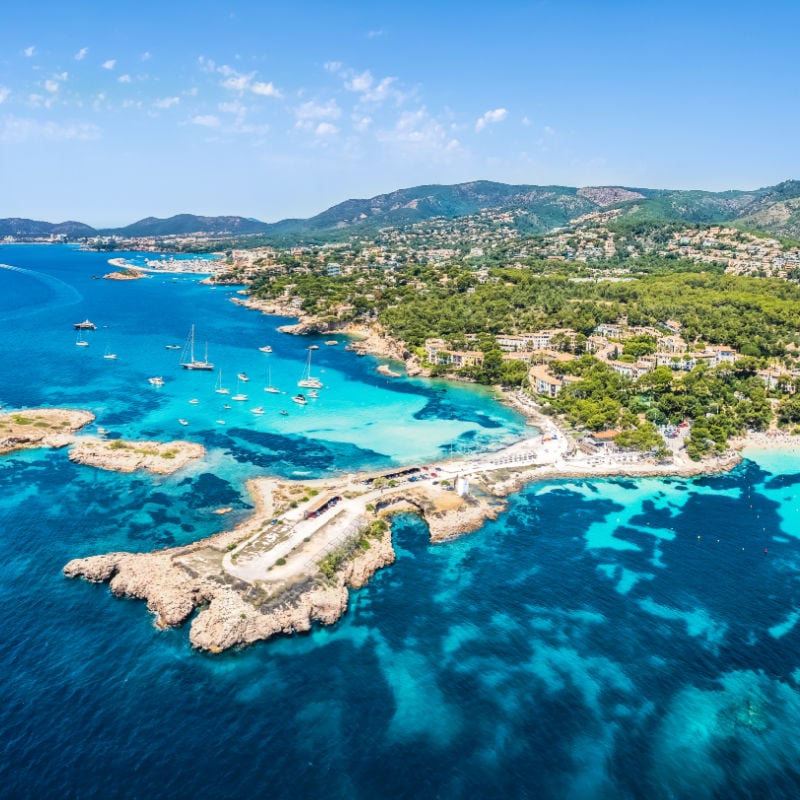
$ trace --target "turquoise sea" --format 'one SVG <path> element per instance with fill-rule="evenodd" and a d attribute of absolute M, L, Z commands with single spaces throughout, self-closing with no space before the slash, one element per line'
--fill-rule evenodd
<path fill-rule="evenodd" d="M 0 796 L 15 798 L 377 798 L 792 798 L 800 796 L 800 453 L 754 452 L 728 475 L 694 479 L 565 481 L 531 485 L 511 499 L 505 516 L 454 542 L 431 547 L 424 524 L 410 515 L 395 519 L 396 562 L 351 596 L 351 609 L 338 624 L 214 657 L 191 651 L 185 630 L 156 631 L 142 602 L 112 598 L 107 587 L 66 580 L 59 570 L 70 558 L 113 550 L 145 550 L 202 537 L 247 516 L 250 504 L 242 482 L 257 473 L 307 477 L 404 463 L 499 445 L 524 433 L 523 421 L 480 389 L 426 381 L 388 380 L 374 373 L 375 360 L 275 331 L 282 320 L 250 312 L 229 302 L 233 290 L 199 286 L 196 278 L 162 276 L 127 284 L 91 279 L 108 271 L 107 254 L 83 253 L 69 246 L 0 246 L 1 402 L 6 409 L 45 405 L 89 408 L 112 436 L 196 439 L 207 446 L 208 459 L 168 478 L 119 475 L 70 464 L 65 451 L 35 450 L 0 458 L 0 526 L 5 546 L 0 576 L 3 628 L 0 692 Z M 241 371 L 249 401 L 237 404 L 214 392 L 216 373 L 187 373 L 165 344 L 182 344 L 191 325 L 233 393 Z M 304 409 L 262 389 L 269 381 L 292 394 L 312 342 L 312 365 L 327 387 Z M 78 348 L 72 324 L 88 317 L 99 326 Z M 223 504 L 236 510 L 222 519 L 211 512 Z M 146 379 L 164 376 L 160 390 Z"/>

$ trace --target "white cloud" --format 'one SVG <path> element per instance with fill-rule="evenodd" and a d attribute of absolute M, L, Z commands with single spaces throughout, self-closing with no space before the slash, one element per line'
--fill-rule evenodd
<path fill-rule="evenodd" d="M 328 136 L 336 134 L 339 130 L 337 126 L 327 122 L 322 122 L 317 125 L 315 131 L 316 135 L 321 136 Z"/>
<path fill-rule="evenodd" d="M 75 60 L 80 61 L 84 59 L 88 52 L 88 47 L 83 47 L 74 56 Z"/>
<path fill-rule="evenodd" d="M 384 35 L 384 31 L 379 29 L 377 30 L 371 30 L 366 33 L 368 39 L 376 38 L 380 37 Z"/>
<path fill-rule="evenodd" d="M 39 122 L 35 120 L 8 116 L 0 120 L 0 141 L 6 143 L 20 143 L 36 139 L 55 141 L 88 141 L 100 138 L 102 132 L 100 128 L 90 123 Z"/>
<path fill-rule="evenodd" d="M 25 57 L 32 57 L 35 53 L 35 46 L 29 46 L 23 50 L 23 53 Z"/>
<path fill-rule="evenodd" d="M 145 51 L 140 57 L 142 61 L 149 61 L 152 57 L 151 53 L 149 51 Z"/>
<path fill-rule="evenodd" d="M 365 115 L 363 116 L 355 114 L 352 117 L 354 127 L 358 132 L 363 132 L 369 129 L 373 121 L 372 117 Z"/>
<path fill-rule="evenodd" d="M 180 98 L 176 96 L 171 97 L 167 97 L 159 99 L 153 102 L 153 106 L 156 108 L 165 110 L 171 107 L 180 103 Z"/>
<path fill-rule="evenodd" d="M 269 96 L 278 98 L 281 97 L 280 91 L 276 88 L 272 82 L 254 82 L 250 88 L 253 93 L 262 96 Z"/>
<path fill-rule="evenodd" d="M 221 121 L 217 116 L 208 114 L 209 115 L 196 115 L 191 121 L 193 124 L 205 127 L 214 128 L 221 126 Z"/>
<path fill-rule="evenodd" d="M 367 70 L 361 73 L 354 74 L 350 79 L 345 81 L 345 88 L 351 91 L 360 93 L 368 91 L 373 84 L 374 80 L 369 70 Z"/>
<path fill-rule="evenodd" d="M 132 79 L 130 75 L 128 74 L 122 74 L 117 80 L 121 83 L 131 83 Z"/>
<path fill-rule="evenodd" d="M 551 136 L 555 136 L 556 132 L 555 129 L 550 126 L 544 126 L 543 131 L 546 135 Z"/>
<path fill-rule="evenodd" d="M 322 119 L 338 119 L 341 115 L 341 110 L 335 100 L 331 99 L 323 103 L 318 103 L 314 101 L 308 101 L 295 108 L 295 115 L 298 121 L 302 122 L 304 121 Z"/>
<path fill-rule="evenodd" d="M 8 98 L 11 93 L 11 90 L 4 86 L 0 86 L 0 105 Z"/>
<path fill-rule="evenodd" d="M 530 126 L 531 122 L 529 118 L 526 116 L 524 116 L 521 121 L 524 126 Z"/>
<path fill-rule="evenodd" d="M 378 141 L 398 147 L 407 152 L 429 156 L 447 156 L 461 150 L 461 145 L 458 139 L 452 137 L 444 125 L 428 113 L 427 109 L 423 106 L 414 111 L 406 111 L 401 114 L 393 128 L 381 130 L 376 133 Z"/>
<path fill-rule="evenodd" d="M 239 101 L 235 101 L 231 102 L 227 102 L 219 103 L 217 107 L 220 112 L 234 114 L 238 116 L 244 116 L 247 112 L 247 107 Z"/>
<path fill-rule="evenodd" d="M 241 73 L 228 65 L 215 66 L 214 62 L 201 57 L 200 61 L 201 67 L 205 71 L 215 71 L 222 75 L 224 79 L 221 84 L 223 88 L 240 93 L 248 91 L 261 96 L 281 97 L 281 93 L 272 82 L 254 81 L 257 72 Z"/>
<path fill-rule="evenodd" d="M 357 72 L 351 69 L 344 69 L 340 67 L 335 72 L 343 78 L 345 89 L 360 95 L 359 102 L 365 103 L 378 104 L 382 103 L 388 99 L 393 99 L 397 104 L 401 103 L 406 99 L 406 95 L 396 88 L 397 77 L 386 77 L 379 80 L 375 79 L 370 70 L 365 70 L 361 72 Z"/>
<path fill-rule="evenodd" d="M 111 59 L 106 61 L 102 64 L 102 68 L 108 70 L 113 70 L 115 67 L 116 63 L 116 59 Z"/>
<path fill-rule="evenodd" d="M 507 110 L 504 108 L 498 108 L 486 112 L 476 121 L 475 130 L 479 132 L 484 129 L 487 125 L 499 123 L 507 118 L 508 114 Z"/>
<path fill-rule="evenodd" d="M 329 61 L 324 64 L 323 68 L 327 71 L 337 74 L 341 72 L 343 68 L 343 63 L 339 61 Z"/>
<path fill-rule="evenodd" d="M 234 91 L 242 92 L 247 88 L 255 73 L 253 73 L 246 75 L 238 73 L 234 73 L 223 81 L 221 85 L 225 88 Z"/>
<path fill-rule="evenodd" d="M 59 89 L 60 85 L 58 81 L 50 79 L 44 81 L 44 86 L 45 90 L 51 93 L 56 93 Z"/>

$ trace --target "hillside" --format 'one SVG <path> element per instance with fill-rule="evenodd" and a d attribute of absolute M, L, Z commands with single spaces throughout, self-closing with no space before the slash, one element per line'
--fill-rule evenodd
<path fill-rule="evenodd" d="M 349 199 L 307 219 L 287 219 L 274 223 L 236 216 L 200 216 L 184 213 L 164 219 L 149 217 L 124 227 L 98 231 L 79 222 L 49 223 L 17 218 L 0 220 L 0 236 L 13 236 L 21 239 L 62 234 L 72 238 L 98 235 L 131 238 L 194 235 L 232 240 L 256 235 L 260 242 L 302 240 L 320 241 L 346 238 L 351 233 L 403 226 L 433 219 L 453 219 L 475 215 L 485 210 L 512 213 L 514 227 L 524 234 L 545 233 L 584 215 L 615 208 L 623 219 L 652 222 L 733 223 L 778 235 L 800 235 L 800 181 L 787 181 L 777 185 L 748 191 L 659 190 L 608 186 L 579 188 L 558 186 L 513 185 L 489 181 L 474 181 L 451 185 L 426 185 L 407 188 L 365 199 Z"/>
<path fill-rule="evenodd" d="M 713 192 L 698 190 L 643 190 L 650 196 L 640 201 L 619 203 L 626 217 L 639 220 L 651 220 L 656 222 L 677 221 L 696 223 L 710 223 L 731 222 L 752 218 L 757 222 L 750 227 L 758 227 L 758 215 L 765 214 L 767 219 L 774 219 L 769 210 L 775 206 L 800 197 L 800 181 L 787 181 L 775 186 L 748 191 L 733 190 L 722 192 Z M 784 215 L 779 213 L 775 217 L 776 229 L 766 229 L 773 233 L 789 233 L 778 229 Z"/>
<path fill-rule="evenodd" d="M 102 230 L 101 234 L 128 237 L 146 237 L 195 234 L 223 235 L 230 236 L 262 233 L 267 228 L 267 224 L 254 219 L 235 216 L 217 216 L 213 217 L 181 214 L 164 219 L 148 217 L 121 228 Z"/>
<path fill-rule="evenodd" d="M 58 236 L 66 236 L 72 238 L 93 236 L 97 233 L 95 229 L 82 223 L 73 221 L 67 221 L 59 223 L 53 223 L 21 218 L 5 218 L 0 220 L 0 237 L 11 236 L 17 238 Z"/>

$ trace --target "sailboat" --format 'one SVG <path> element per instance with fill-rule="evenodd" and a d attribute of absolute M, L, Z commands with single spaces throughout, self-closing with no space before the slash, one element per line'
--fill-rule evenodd
<path fill-rule="evenodd" d="M 308 359 L 306 368 L 303 374 L 303 378 L 298 383 L 298 387 L 311 388 L 316 388 L 314 389 L 322 388 L 323 384 L 319 379 L 313 377 L 311 373 L 311 348 L 309 348 Z"/>
<path fill-rule="evenodd" d="M 195 342 L 195 326 L 193 324 L 182 354 L 181 366 L 186 369 L 193 370 L 201 370 L 208 371 L 213 370 L 214 366 L 208 359 L 208 345 L 206 341 L 204 360 L 199 360 L 195 358 L 194 344 Z"/>
<path fill-rule="evenodd" d="M 228 394 L 230 393 L 229 389 L 223 387 L 222 382 L 222 373 L 220 368 L 218 375 L 218 377 L 215 388 L 215 392 L 221 394 Z"/>
<path fill-rule="evenodd" d="M 248 400 L 248 396 L 240 391 L 239 385 L 240 381 L 237 379 L 237 393 L 231 396 L 231 400 L 238 401 L 244 401 Z"/>
<path fill-rule="evenodd" d="M 271 366 L 268 371 L 268 385 L 264 389 L 265 392 L 272 393 L 280 393 L 280 390 L 272 385 L 271 380 Z"/>
<path fill-rule="evenodd" d="M 110 352 L 110 348 L 106 346 L 106 350 L 105 353 L 103 357 L 104 359 L 113 360 L 117 358 L 117 354 Z"/>
<path fill-rule="evenodd" d="M 77 336 L 76 342 L 76 346 L 87 347 L 89 346 L 89 342 L 84 339 L 82 333 L 83 329 L 79 329 Z"/>

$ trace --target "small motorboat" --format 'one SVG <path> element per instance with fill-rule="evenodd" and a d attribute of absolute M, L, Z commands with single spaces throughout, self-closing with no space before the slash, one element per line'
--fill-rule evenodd
<path fill-rule="evenodd" d="M 164 385 L 164 379 L 160 375 L 155 377 L 150 377 L 148 380 L 149 383 L 154 386 L 159 386 L 159 387 Z"/>

